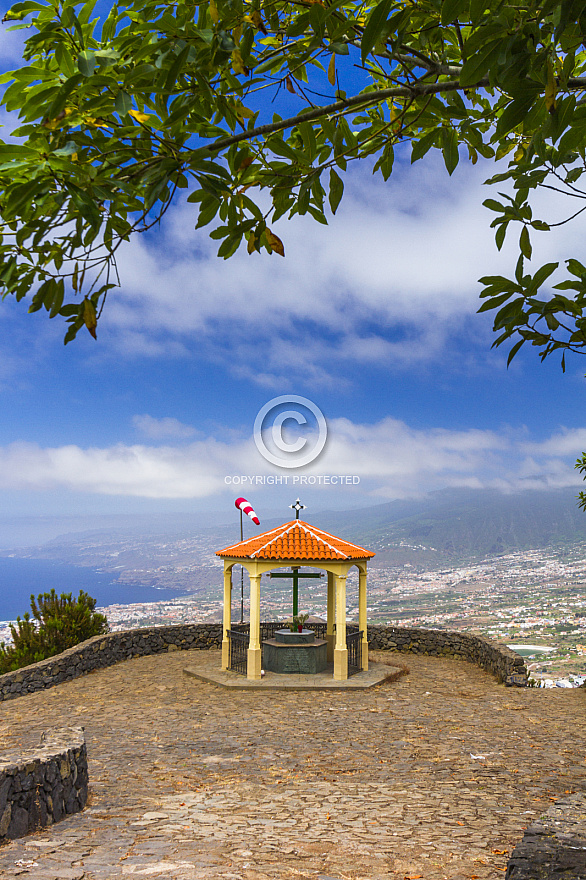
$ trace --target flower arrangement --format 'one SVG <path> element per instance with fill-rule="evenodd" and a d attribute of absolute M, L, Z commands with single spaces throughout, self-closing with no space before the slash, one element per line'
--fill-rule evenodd
<path fill-rule="evenodd" d="M 291 622 L 288 624 L 291 632 L 302 632 L 304 625 L 310 615 L 308 613 L 302 614 L 294 615 Z"/>

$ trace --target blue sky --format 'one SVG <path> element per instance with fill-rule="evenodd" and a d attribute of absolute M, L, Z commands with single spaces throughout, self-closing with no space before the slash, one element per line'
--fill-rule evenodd
<path fill-rule="evenodd" d="M 177 204 L 160 228 L 130 243 L 120 256 L 121 291 L 113 291 L 99 326 L 97 343 L 84 331 L 73 344 L 63 347 L 64 325 L 9 299 L 0 304 L 0 514 L 69 514 L 225 510 L 229 517 L 235 495 L 248 496 L 258 510 L 286 508 L 299 493 L 311 509 L 360 506 L 456 486 L 509 490 L 566 486 L 572 495 L 581 484 L 572 463 L 586 445 L 586 361 L 575 356 L 563 375 L 557 361 L 542 365 L 534 351 L 522 351 L 507 371 L 505 351 L 493 352 L 490 316 L 477 315 L 480 275 L 512 272 L 517 253 L 512 243 L 497 253 L 489 226 L 491 215 L 480 203 L 491 194 L 481 184 L 495 169 L 490 163 L 462 164 L 449 179 L 440 158 L 433 155 L 410 167 L 407 154 L 388 183 L 358 165 L 345 176 L 346 193 L 336 217 L 324 228 L 308 218 L 280 221 L 275 228 L 285 244 L 287 257 L 240 253 L 228 261 L 218 260 L 205 231 L 194 231 L 195 206 Z M 282 471 L 264 460 L 253 443 L 252 428 L 257 412 L 271 397 L 299 394 L 315 402 L 328 419 L 328 444 L 318 460 L 299 470 Z M 586 227 L 577 220 L 571 227 L 534 237 L 534 264 L 580 255 Z M 291 476 L 343 474 L 360 477 L 351 487 L 294 487 Z M 236 489 L 225 481 L 231 475 L 270 476 L 289 475 L 289 485 Z M 552 219 L 558 219 L 561 208 L 546 197 L 541 208 Z M 6 65 L 16 44 L 4 35 L 3 56 Z"/>

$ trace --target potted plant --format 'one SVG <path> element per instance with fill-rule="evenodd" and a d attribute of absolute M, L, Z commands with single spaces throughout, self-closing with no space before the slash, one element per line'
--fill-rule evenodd
<path fill-rule="evenodd" d="M 294 615 L 291 622 L 288 624 L 290 631 L 294 633 L 303 631 L 304 625 L 310 615 L 307 613 L 303 614 Z"/>

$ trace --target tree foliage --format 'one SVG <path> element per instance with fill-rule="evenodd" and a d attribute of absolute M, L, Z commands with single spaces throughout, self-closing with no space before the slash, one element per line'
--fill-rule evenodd
<path fill-rule="evenodd" d="M 20 300 L 32 292 L 30 311 L 44 309 L 67 320 L 66 343 L 85 325 L 93 336 L 109 289 L 117 285 L 116 254 L 121 243 L 158 222 L 181 190 L 187 190 L 196 229 L 209 226 L 220 257 L 228 258 L 240 247 L 284 255 L 284 245 L 272 228 L 278 217 L 307 214 L 324 224 L 328 208 L 335 213 L 343 193 L 343 173 L 351 161 L 370 157 L 375 172 L 388 179 L 398 150 L 409 150 L 413 162 L 432 149 L 440 150 L 450 175 L 464 153 L 472 160 L 509 157 L 509 167 L 491 182 L 510 181 L 516 195 L 484 203 L 495 212 L 496 242 L 500 248 L 511 222 L 520 224 L 520 259 L 515 279 L 485 278 L 485 308 L 498 309 L 495 327 L 502 332 L 496 344 L 515 338 L 538 345 L 544 356 L 558 347 L 579 348 L 585 344 L 586 269 L 574 259 L 568 265 L 571 277 L 545 302 L 536 298 L 552 267 L 525 274 L 523 262 L 531 258 L 531 234 L 549 228 L 546 220 L 533 217 L 528 198 L 537 188 L 554 185 L 573 199 L 585 197 L 578 185 L 585 168 L 586 108 L 580 96 L 586 88 L 585 5 L 577 0 L 392 0 L 349 2 L 342 0 L 176 0 L 122 0 L 96 15 L 94 0 L 24 0 L 13 5 L 4 20 L 26 30 L 25 66 L 5 74 L 4 107 L 20 114 L 19 143 L 0 144 L 0 288 Z"/>
<path fill-rule="evenodd" d="M 18 616 L 16 626 L 11 623 L 10 628 L 13 644 L 8 646 L 0 642 L 0 674 L 20 668 L 58 654 L 91 637 L 108 631 L 107 618 L 95 611 L 96 600 L 81 590 L 77 599 L 72 599 L 72 593 L 63 593 L 58 597 L 54 589 L 49 593 L 40 594 L 37 599 L 31 594 L 31 607 L 33 619 L 27 611 L 22 619 Z"/>

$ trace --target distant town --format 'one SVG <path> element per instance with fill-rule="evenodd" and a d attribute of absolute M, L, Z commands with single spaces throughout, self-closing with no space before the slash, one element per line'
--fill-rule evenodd
<path fill-rule="evenodd" d="M 368 592 L 368 618 L 371 623 L 450 629 L 480 634 L 513 647 L 526 657 L 532 678 L 542 686 L 574 687 L 586 679 L 586 549 L 582 542 L 554 548 L 520 551 L 436 569 L 413 562 L 389 565 L 387 551 L 369 565 Z M 172 601 L 110 605 L 104 609 L 112 630 L 170 623 L 220 621 L 222 613 L 222 562 L 214 554 L 226 536 L 211 532 L 160 540 L 151 536 L 80 536 L 64 545 L 54 542 L 30 554 L 55 559 L 64 558 L 111 573 L 120 583 L 152 586 L 186 592 Z M 289 582 L 262 577 L 261 617 L 267 620 L 286 619 L 291 613 Z M 300 590 L 300 609 L 320 618 L 326 615 L 326 578 L 306 581 Z M 241 573 L 238 567 L 233 572 L 233 621 L 240 622 Z M 357 575 L 351 574 L 348 580 L 348 619 L 357 618 Z M 402 543 L 396 549 L 412 551 L 411 558 L 416 561 L 418 546 Z M 7 623 L 0 623 L 0 641 L 9 641 L 10 635 Z M 248 582 L 244 575 L 244 620 L 248 614 Z M 429 546 L 424 557 L 429 560 Z"/>

